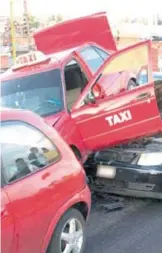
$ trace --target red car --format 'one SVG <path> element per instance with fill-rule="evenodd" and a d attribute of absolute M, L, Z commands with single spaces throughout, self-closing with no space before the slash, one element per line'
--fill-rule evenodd
<path fill-rule="evenodd" d="M 74 58 L 79 65 L 88 82 L 89 81 L 106 59 L 112 54 L 116 52 L 117 48 L 115 40 L 112 33 L 111 28 L 109 24 L 106 12 L 102 12 L 87 16 L 66 21 L 59 23 L 52 27 L 46 28 L 38 32 L 34 36 L 36 48 L 47 55 L 54 54 L 53 56 L 59 59 L 63 57 L 68 56 L 69 52 L 73 53 L 69 58 Z M 129 71 L 123 71 L 119 73 L 115 73 L 113 77 L 113 81 L 120 77 L 121 81 L 119 86 L 115 88 L 117 92 L 127 89 L 132 89 L 138 85 L 136 78 L 136 73 Z M 110 85 L 106 88 L 109 93 L 113 93 L 111 82 Z"/>
<path fill-rule="evenodd" d="M 46 55 L 38 51 L 17 58 L 16 65 L 6 74 L 2 75 L 1 82 L 1 105 L 12 108 L 21 108 L 31 110 L 42 116 L 49 125 L 57 129 L 61 135 L 77 156 L 80 159 L 84 162 L 90 153 L 97 150 L 126 142 L 133 139 L 159 132 L 162 128 L 161 113 L 158 105 L 156 89 L 152 76 L 151 55 L 151 42 L 147 41 L 139 43 L 121 50 L 117 51 L 110 29 L 106 29 L 108 24 L 104 14 L 102 14 L 85 18 L 81 18 L 74 22 L 68 21 L 61 25 L 46 30 L 35 36 L 36 43 L 39 50 L 42 50 Z M 147 72 L 146 84 L 131 90 L 126 89 L 127 84 L 126 73 L 136 73 L 139 77 L 143 70 Z M 108 57 L 104 50 L 96 44 L 90 43 L 80 46 L 79 43 L 93 40 L 109 48 L 110 53 Z M 90 33 L 92 25 L 99 30 Z M 67 31 L 73 31 L 72 38 L 67 34 Z M 71 49 L 72 45 L 76 47 L 75 51 Z M 65 52 L 57 53 L 64 48 Z M 54 51 L 55 55 L 49 55 Z"/>
<path fill-rule="evenodd" d="M 5 253 L 61 253 L 82 252 L 85 240 L 84 227 L 90 210 L 91 200 L 89 188 L 87 187 L 85 174 L 82 166 L 68 146 L 62 139 L 55 129 L 50 127 L 38 116 L 30 112 L 18 110 L 5 109 L 1 111 L 1 133 L 0 137 L 1 149 L 1 206 L 2 252 Z"/>

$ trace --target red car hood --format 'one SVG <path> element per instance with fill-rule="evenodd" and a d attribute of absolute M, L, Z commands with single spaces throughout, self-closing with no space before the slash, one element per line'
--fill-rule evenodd
<path fill-rule="evenodd" d="M 59 23 L 53 26 L 42 30 L 38 32 L 34 35 L 35 42 L 38 50 L 39 50 L 46 54 L 50 54 L 55 53 L 73 48 L 88 42 L 93 42 L 98 44 L 108 50 L 116 51 L 117 49 L 115 41 L 113 36 L 111 30 L 107 17 L 106 12 L 102 12 L 96 14 L 74 19 Z"/>
<path fill-rule="evenodd" d="M 47 124 L 52 127 L 56 124 L 64 113 L 62 112 L 59 113 L 45 117 L 44 119 Z"/>

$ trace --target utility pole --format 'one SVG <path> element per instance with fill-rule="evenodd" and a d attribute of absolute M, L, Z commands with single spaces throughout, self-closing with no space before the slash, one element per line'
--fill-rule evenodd
<path fill-rule="evenodd" d="M 31 44 L 30 35 L 30 29 L 29 18 L 27 4 L 27 0 L 23 0 L 24 10 L 24 15 L 26 18 L 27 33 L 28 47 L 29 52 L 30 50 L 30 42 Z"/>
<path fill-rule="evenodd" d="M 15 29 L 13 17 L 14 16 L 13 13 L 13 0 L 10 0 L 10 19 L 11 35 L 11 48 L 13 61 L 15 61 L 16 57 L 16 45 L 15 41 L 16 43 L 15 33 Z"/>

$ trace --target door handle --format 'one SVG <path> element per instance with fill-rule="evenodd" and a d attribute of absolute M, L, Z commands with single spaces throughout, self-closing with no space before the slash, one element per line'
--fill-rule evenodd
<path fill-rule="evenodd" d="M 136 100 L 143 100 L 151 97 L 151 94 L 148 92 L 144 93 L 142 93 L 136 97 Z"/>

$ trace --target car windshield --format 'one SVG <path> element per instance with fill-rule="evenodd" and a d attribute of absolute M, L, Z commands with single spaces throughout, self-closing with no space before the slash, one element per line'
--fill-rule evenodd
<path fill-rule="evenodd" d="M 3 107 L 16 108 L 21 109 L 25 109 L 30 110 L 38 114 L 43 117 L 51 115 L 60 112 L 63 108 L 64 104 L 63 103 L 63 95 L 60 70 L 58 69 L 48 71 L 44 72 L 23 77 L 11 80 L 3 81 L 1 84 L 1 92 L 0 105 Z"/>

